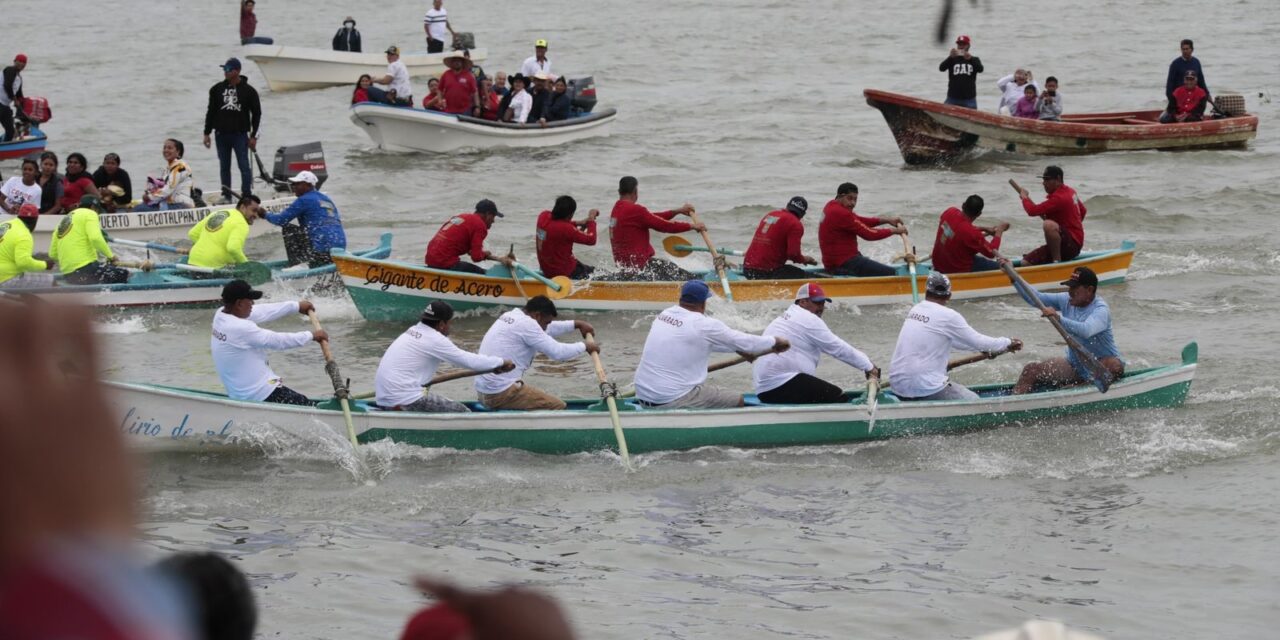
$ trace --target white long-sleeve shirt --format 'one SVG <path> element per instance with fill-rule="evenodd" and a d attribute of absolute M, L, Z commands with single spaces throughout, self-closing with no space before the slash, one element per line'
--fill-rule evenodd
<path fill-rule="evenodd" d="M 281 383 L 281 379 L 269 368 L 268 352 L 302 347 L 312 340 L 312 331 L 280 333 L 261 328 L 257 324 L 273 321 L 299 312 L 299 302 L 257 303 L 246 320 L 220 310 L 216 311 L 212 322 L 211 349 L 214 364 L 229 397 L 233 399 L 260 401 L 265 400 Z"/>
<path fill-rule="evenodd" d="M 737 352 L 758 353 L 773 348 L 776 341 L 773 337 L 754 335 L 731 329 L 721 321 L 676 305 L 668 308 L 658 314 L 651 326 L 634 379 L 637 399 L 654 404 L 666 404 L 681 397 L 706 380 L 708 362 L 711 352 Z"/>
<path fill-rule="evenodd" d="M 410 404 L 422 397 L 424 385 L 433 378 L 441 362 L 447 362 L 466 369 L 481 370 L 491 370 L 503 364 L 503 358 L 476 354 L 463 350 L 435 329 L 420 322 L 406 330 L 391 344 L 380 361 L 375 377 L 376 403 L 385 408 Z"/>
<path fill-rule="evenodd" d="M 782 337 L 790 341 L 790 348 L 785 352 L 767 355 L 756 359 L 753 365 L 753 376 L 756 393 L 766 392 L 779 387 L 801 372 L 813 376 L 823 352 L 866 373 L 875 367 L 866 355 L 834 334 L 820 316 L 794 304 L 770 324 L 763 332 L 763 336 Z"/>
<path fill-rule="evenodd" d="M 573 321 L 552 321 L 544 332 L 537 321 L 527 315 L 520 309 L 514 309 L 501 315 L 486 333 L 477 352 L 482 355 L 510 359 L 516 365 L 512 371 L 499 374 L 485 374 L 477 377 L 474 385 L 477 392 L 487 394 L 500 393 L 519 381 L 537 353 L 541 353 L 555 360 L 568 360 L 586 352 L 585 342 L 569 343 L 558 342 L 554 337 L 572 332 L 575 328 Z"/>
<path fill-rule="evenodd" d="M 509 106 L 513 111 L 513 118 L 512 122 L 520 124 L 526 123 L 532 107 L 532 98 L 526 91 L 520 90 L 510 101 Z"/>
<path fill-rule="evenodd" d="M 1025 89 L 1027 85 L 1036 86 L 1034 82 L 1025 83 L 1019 86 L 1014 80 L 1014 75 L 1011 74 L 999 79 L 996 83 L 997 88 L 1003 93 L 997 107 L 997 113 L 1006 107 L 1012 112 L 1016 104 L 1024 95 Z"/>
<path fill-rule="evenodd" d="M 1000 351 L 1009 347 L 1011 340 L 1006 337 L 989 337 L 974 330 L 959 313 L 943 305 L 926 300 L 914 306 L 909 312 L 900 332 L 890 365 L 891 386 L 894 393 L 903 397 L 918 398 L 934 394 L 943 389 L 947 382 L 947 362 L 952 349 L 970 351 Z"/>

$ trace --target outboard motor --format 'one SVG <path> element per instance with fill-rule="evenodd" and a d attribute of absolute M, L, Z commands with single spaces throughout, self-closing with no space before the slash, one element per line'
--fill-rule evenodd
<path fill-rule="evenodd" d="M 593 75 L 577 78 L 567 79 L 567 91 L 571 98 L 571 105 L 581 113 L 590 113 L 597 103 L 596 90 Z"/>
<path fill-rule="evenodd" d="M 317 189 L 321 188 L 327 179 L 326 164 L 321 142 L 317 141 L 298 145 L 279 147 L 275 153 L 272 174 L 268 180 L 279 192 L 289 192 L 287 179 L 302 171 L 310 171 L 315 174 L 318 179 Z"/>

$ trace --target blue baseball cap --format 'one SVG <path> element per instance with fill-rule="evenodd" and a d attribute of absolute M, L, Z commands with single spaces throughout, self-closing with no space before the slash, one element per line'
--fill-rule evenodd
<path fill-rule="evenodd" d="M 228 72 L 232 70 L 241 70 L 241 62 L 237 58 L 233 57 L 227 60 L 222 66 L 223 72 Z"/>
<path fill-rule="evenodd" d="M 680 303 L 696 304 L 700 304 L 704 302 L 712 296 L 709 286 L 703 280 L 689 280 L 681 287 Z"/>

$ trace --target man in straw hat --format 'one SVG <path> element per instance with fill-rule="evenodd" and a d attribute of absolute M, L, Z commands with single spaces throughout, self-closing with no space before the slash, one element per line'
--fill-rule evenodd
<path fill-rule="evenodd" d="M 496 356 L 475 354 L 461 349 L 448 338 L 451 328 L 450 322 L 455 312 L 447 302 L 437 300 L 431 302 L 423 312 L 418 323 L 409 328 L 392 343 L 380 360 L 375 377 L 376 402 L 382 408 L 388 410 L 422 412 L 468 412 L 466 405 L 437 394 L 425 391 L 424 386 L 432 380 L 443 361 L 464 369 L 487 370 L 498 375 L 514 369 L 515 365 L 511 360 Z"/>
<path fill-rule="evenodd" d="M 953 349 L 985 352 L 1016 351 L 1022 348 L 1022 342 L 1016 338 L 986 336 L 973 329 L 960 313 L 946 306 L 952 294 L 950 279 L 942 273 L 932 272 L 927 279 L 925 300 L 915 305 L 908 313 L 898 338 L 890 364 L 891 383 L 894 394 L 906 401 L 935 400 L 971 400 L 979 398 L 977 394 L 964 386 L 949 380 L 947 373 L 948 358 Z"/>
<path fill-rule="evenodd" d="M 448 68 L 443 73 L 440 77 L 438 90 L 444 98 L 444 113 L 479 116 L 478 85 L 476 78 L 466 67 L 466 58 L 462 51 L 452 51 L 444 56 L 444 61 Z"/>

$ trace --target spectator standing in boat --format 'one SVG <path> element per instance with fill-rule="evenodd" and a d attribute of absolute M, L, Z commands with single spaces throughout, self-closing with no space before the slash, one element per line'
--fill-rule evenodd
<path fill-rule="evenodd" d="M 93 183 L 100 191 L 113 184 L 119 186 L 122 192 L 117 196 L 125 205 L 132 201 L 133 196 L 131 179 L 127 171 L 122 168 L 120 156 L 115 153 L 109 153 L 104 156 L 102 164 L 92 174 Z"/>
<path fill-rule="evenodd" d="M 304 347 L 311 341 L 320 342 L 328 339 L 327 333 L 322 330 L 309 330 L 281 333 L 262 328 L 259 324 L 273 321 L 296 313 L 304 316 L 316 307 L 307 300 L 254 304 L 264 294 L 252 288 L 248 282 L 238 279 L 225 284 L 222 291 L 223 307 L 216 311 L 213 318 L 210 345 L 215 368 L 230 399 L 307 406 L 313 404 L 307 397 L 284 385 L 281 377 L 271 370 L 268 358 L 269 352 Z"/>
<path fill-rule="evenodd" d="M 67 155 L 66 168 L 66 173 L 64 177 L 63 196 L 60 203 L 65 212 L 79 207 L 83 196 L 97 194 L 97 188 L 91 176 L 87 171 L 87 160 L 83 154 L 76 152 Z"/>
<path fill-rule="evenodd" d="M 855 184 L 846 182 L 838 185 L 836 197 L 825 205 L 818 233 L 823 266 L 828 273 L 844 276 L 868 277 L 896 275 L 896 269 L 873 260 L 860 253 L 858 242 L 859 238 L 870 241 L 882 240 L 896 234 L 906 235 L 907 231 L 900 217 L 890 216 L 881 218 L 860 216 L 853 211 L 858 201 L 859 191 Z M 890 228 L 876 228 L 889 224 Z"/>
<path fill-rule="evenodd" d="M 259 94 L 241 75 L 241 62 L 236 58 L 230 58 L 223 64 L 224 80 L 210 87 L 203 131 L 203 144 L 208 149 L 211 145 L 211 133 L 215 134 L 220 171 L 221 191 L 224 201 L 231 202 L 231 162 L 233 151 L 241 179 L 241 195 L 252 193 L 253 176 L 249 158 L 249 150 L 255 150 L 262 116 Z"/>
<path fill-rule="evenodd" d="M 28 203 L 20 206 L 16 217 L 0 223 L 0 289 L 35 288 L 53 286 L 54 278 L 52 274 L 43 272 L 51 270 L 56 266 L 54 261 L 36 259 L 33 255 L 34 240 L 32 234 L 39 211 L 35 205 Z"/>
<path fill-rule="evenodd" d="M 400 59 L 400 50 L 396 45 L 392 45 L 385 51 L 388 64 L 386 75 L 373 80 L 374 84 L 387 85 L 389 103 L 401 106 L 413 106 L 412 93 L 407 67 Z"/>
<path fill-rule="evenodd" d="M 457 36 L 447 18 L 447 10 L 443 8 L 443 0 L 433 0 L 433 7 L 426 12 L 424 19 L 424 32 L 426 36 L 428 53 L 441 53 L 444 49 L 446 33 L 452 41 Z"/>
<path fill-rule="evenodd" d="M 497 356 L 514 363 L 514 368 L 503 373 L 492 373 L 478 376 L 474 384 L 479 402 L 489 410 L 561 410 L 567 406 L 562 400 L 523 381 L 522 376 L 539 352 L 556 361 L 570 360 L 584 353 L 599 353 L 599 344 L 557 342 L 555 337 L 577 330 L 584 337 L 594 333 L 593 326 L 582 320 L 555 320 L 558 314 L 555 304 L 544 295 L 531 297 L 523 308 L 506 312 L 495 321 L 483 338 L 478 353 L 485 356 Z"/>
<path fill-rule="evenodd" d="M 706 302 L 712 295 L 708 285 L 701 280 L 690 280 L 682 286 L 678 303 L 660 312 L 652 322 L 635 375 L 636 399 L 642 406 L 666 409 L 711 409 L 740 407 L 744 405 L 742 394 L 706 383 L 708 362 L 711 352 L 736 353 L 751 358 L 768 351 L 781 352 L 789 347 L 787 339 L 780 336 L 758 336 L 731 329 L 721 321 L 705 315 Z"/>
<path fill-rule="evenodd" d="M 494 260 L 511 267 L 511 258 L 493 254 L 484 248 L 484 240 L 498 217 L 504 217 L 492 200 L 483 199 L 475 204 L 474 212 L 460 214 L 452 217 L 444 223 L 429 242 L 424 259 L 425 265 L 431 268 L 478 274 L 484 274 L 487 270 L 474 263 L 486 260 Z M 462 255 L 469 255 L 473 262 L 467 262 L 461 260 Z"/>
<path fill-rule="evenodd" d="M 656 257 L 650 238 L 650 230 L 666 233 L 682 233 L 692 230 L 705 231 L 706 227 L 701 223 L 691 223 L 672 220 L 678 215 L 691 215 L 694 210 L 693 205 L 687 203 L 676 209 L 654 213 L 638 203 L 638 180 L 632 176 L 624 176 L 619 183 L 619 198 L 612 210 L 609 224 L 613 257 L 616 265 L 628 274 L 629 279 L 656 281 L 684 281 L 695 279 L 695 275 L 679 267 L 673 262 Z"/>
<path fill-rule="evenodd" d="M 347 16 L 344 20 L 342 27 L 335 34 L 332 41 L 332 49 L 335 51 L 362 52 L 361 34 L 356 28 L 356 22 L 351 16 Z"/>
<path fill-rule="evenodd" d="M 253 44 L 273 44 L 273 38 L 256 36 L 256 32 L 257 18 L 255 12 L 256 4 L 254 0 L 243 0 L 240 16 L 240 36 L 242 45 Z"/>
<path fill-rule="evenodd" d="M 1060 283 L 1068 287 L 1067 293 L 1054 293 L 1034 292 L 1045 309 L 1042 313 L 1045 317 L 1057 317 L 1065 330 L 1078 340 L 1085 350 L 1097 358 L 1115 380 L 1123 375 L 1125 366 L 1114 340 L 1109 305 L 1096 295 L 1098 280 L 1096 275 L 1089 267 L 1076 267 L 1069 279 Z M 1057 387 L 1084 383 L 1092 380 L 1089 372 L 1072 349 L 1068 348 L 1065 356 L 1028 364 L 1024 367 L 1013 391 L 1016 395 L 1029 393 L 1041 386 Z M 1031 305 L 1039 307 L 1020 290 L 1019 294 Z"/>
<path fill-rule="evenodd" d="M 40 215 L 56 215 L 64 212 L 61 202 L 65 183 L 63 175 L 57 171 L 59 162 L 58 156 L 54 152 L 45 151 L 40 154 L 40 173 L 37 179 L 41 189 Z"/>
<path fill-rule="evenodd" d="M 1166 81 L 1166 100 L 1172 101 L 1174 91 L 1184 85 L 1185 78 L 1188 72 L 1195 72 L 1197 84 L 1209 96 L 1209 89 L 1205 80 L 1200 61 L 1193 55 L 1194 45 L 1192 39 L 1183 39 L 1180 44 L 1181 54 L 1170 63 Z"/>
<path fill-rule="evenodd" d="M 563 76 L 554 81 L 552 90 L 549 94 L 538 121 L 540 125 L 545 126 L 549 122 L 562 121 L 569 118 L 572 110 L 572 99 L 567 93 L 567 83 Z"/>
<path fill-rule="evenodd" d="M 540 269 L 546 277 L 566 276 L 574 280 L 588 278 L 596 268 L 579 261 L 573 254 L 573 244 L 595 246 L 597 239 L 597 224 L 598 210 L 592 208 L 584 220 L 576 221 L 572 219 L 576 209 L 576 201 L 569 195 L 558 196 L 551 211 L 542 211 L 537 220 L 536 233 L 536 249 Z"/>
<path fill-rule="evenodd" d="M 792 264 L 785 264 L 789 261 L 804 265 L 817 265 L 817 260 L 803 253 L 801 246 L 804 229 L 801 221 L 807 210 L 807 201 L 801 196 L 792 197 L 784 209 L 771 212 L 760 221 L 744 257 L 743 274 L 749 279 L 808 279 L 811 275 L 802 268 Z"/>
<path fill-rule="evenodd" d="M 10 214 L 17 215 L 22 206 L 29 203 L 37 207 L 37 213 L 42 199 L 42 190 L 37 181 L 39 170 L 37 161 L 27 158 L 22 161 L 21 176 L 12 176 L 0 188 L 0 210 Z"/>
<path fill-rule="evenodd" d="M 455 51 L 445 55 L 444 62 L 448 67 L 440 77 L 439 86 L 439 91 L 444 100 L 443 111 L 451 114 L 479 116 L 480 106 L 477 101 L 478 91 L 477 80 L 473 74 L 465 68 L 465 58 L 461 52 Z"/>
<path fill-rule="evenodd" d="M 504 121 L 519 124 L 525 124 L 532 109 L 532 98 L 525 90 L 525 77 L 518 73 L 512 77 L 512 91 L 508 99 L 510 104 L 504 111 Z"/>
<path fill-rule="evenodd" d="M 763 402 L 773 404 L 812 404 L 841 402 L 844 396 L 842 388 L 815 376 L 817 366 L 823 353 L 864 372 L 868 378 L 879 377 L 880 372 L 866 355 L 834 334 L 822 319 L 826 304 L 832 301 L 816 283 L 805 283 L 797 292 L 794 303 L 765 329 L 763 336 L 785 338 L 791 346 L 785 352 L 761 356 L 753 362 L 753 376 L 756 395 Z"/>
<path fill-rule="evenodd" d="M 461 413 L 470 411 L 466 405 L 424 389 L 435 375 L 441 363 L 447 362 L 463 369 L 485 370 L 495 374 L 501 374 L 515 369 L 515 363 L 502 357 L 476 354 L 461 349 L 448 338 L 451 329 L 450 322 L 455 312 L 447 302 L 437 300 L 429 303 L 421 315 L 419 323 L 409 328 L 392 343 L 380 360 L 375 377 L 375 401 L 383 410 L 442 413 Z"/>
<path fill-rule="evenodd" d="M 1208 104 L 1208 95 L 1205 90 L 1197 85 L 1197 77 L 1194 72 L 1188 71 L 1184 80 L 1184 86 L 1180 87 L 1173 92 L 1173 96 L 1166 111 L 1162 113 L 1159 119 L 1160 123 L 1190 122 L 1201 121 Z"/>
<path fill-rule="evenodd" d="M 15 125 L 15 118 L 23 119 L 23 81 L 21 74 L 27 64 L 28 59 L 26 55 L 20 53 L 15 56 L 13 65 L 3 68 L 0 84 L 0 125 L 3 129 L 3 134 L 0 138 L 0 142 L 11 141 L 17 139 L 17 129 Z"/>
<path fill-rule="evenodd" d="M 1056 77 L 1050 75 L 1046 80 L 1044 90 L 1037 99 L 1036 109 L 1040 120 L 1059 121 L 1063 110 L 1062 96 L 1058 91 L 1058 81 Z"/>
<path fill-rule="evenodd" d="M 931 255 L 933 270 L 946 274 L 994 270 L 1000 268 L 995 259 L 995 251 L 999 248 L 1003 233 L 1011 226 L 1005 222 L 983 228 L 974 224 L 983 211 L 984 200 L 976 194 L 968 197 L 960 208 L 950 207 L 941 215 Z M 993 237 L 989 243 L 986 236 Z"/>
<path fill-rule="evenodd" d="M 1033 119 L 1038 119 L 1039 113 L 1037 108 L 1038 104 L 1037 90 L 1035 85 L 1029 84 L 1024 87 L 1024 95 L 1015 104 L 1011 115 L 1016 118 Z"/>
<path fill-rule="evenodd" d="M 976 92 L 976 76 L 985 70 L 979 58 L 970 53 L 971 40 L 967 35 L 960 35 L 956 42 L 956 46 L 951 49 L 948 57 L 939 66 L 939 70 L 948 74 L 948 88 L 945 104 L 977 109 Z"/>
<path fill-rule="evenodd" d="M 329 196 L 318 191 L 318 178 L 311 171 L 303 171 L 288 180 L 292 191 L 297 199 L 285 209 L 277 213 L 266 213 L 263 217 L 270 223 L 282 227 L 286 251 L 290 265 L 305 262 L 313 268 L 333 263 L 329 251 L 334 248 L 346 248 L 346 238 L 339 211 Z M 287 224 L 296 218 L 299 222 L 298 226 Z"/>
<path fill-rule="evenodd" d="M 217 269 L 249 262 L 243 248 L 252 224 L 261 214 L 261 202 L 257 195 L 242 195 L 234 208 L 215 211 L 207 214 L 205 218 L 191 228 L 187 234 L 193 245 L 189 253 L 188 263 L 194 266 Z"/>
<path fill-rule="evenodd" d="M 165 140 L 162 150 L 162 154 L 167 163 L 163 180 L 149 179 L 149 186 L 143 198 L 143 203 L 133 208 L 136 211 L 152 211 L 174 209 L 191 208 L 195 206 L 192 194 L 193 186 L 193 177 L 189 167 L 183 159 L 185 148 L 182 142 L 172 138 Z"/>
<path fill-rule="evenodd" d="M 996 112 L 1005 115 L 1011 115 L 1014 106 L 1024 95 L 1024 87 L 1034 79 L 1031 71 L 1019 68 L 1013 74 L 1005 76 L 998 80 L 996 84 L 1002 95 Z"/>
<path fill-rule="evenodd" d="M 62 218 L 51 238 L 49 256 L 56 261 L 67 283 L 78 285 L 101 284 L 117 284 L 127 282 L 130 274 L 126 269 L 114 266 L 115 258 L 102 232 L 97 208 L 100 204 L 94 195 L 86 195 L 76 208 Z M 108 262 L 99 262 L 99 256 L 104 257 Z"/>
<path fill-rule="evenodd" d="M 1042 218 L 1045 244 L 1022 257 L 1023 266 L 1053 263 L 1074 259 L 1082 250 L 1084 239 L 1083 221 L 1088 211 L 1073 188 L 1064 185 L 1064 173 L 1060 167 L 1051 165 L 1046 168 L 1041 176 L 1044 188 L 1049 197 L 1038 205 L 1032 201 L 1027 190 L 1021 187 L 1017 188 L 1024 210 L 1029 216 Z"/>
<path fill-rule="evenodd" d="M 915 305 L 908 313 L 899 334 L 890 365 L 891 386 L 894 394 L 906 401 L 941 400 L 975 400 L 979 395 L 962 385 L 948 380 L 947 369 L 949 355 L 952 350 L 993 352 L 1020 350 L 1023 344 L 1017 339 L 986 336 L 973 329 L 960 314 L 947 306 L 951 293 L 950 279 L 944 274 L 934 271 L 927 279 L 925 300 Z"/>
<path fill-rule="evenodd" d="M 544 39 L 538 39 L 535 43 L 535 54 L 525 59 L 522 64 L 519 72 L 526 77 L 533 77 L 540 72 L 550 75 L 552 72 L 552 62 L 546 57 L 547 47 L 547 41 Z"/>

